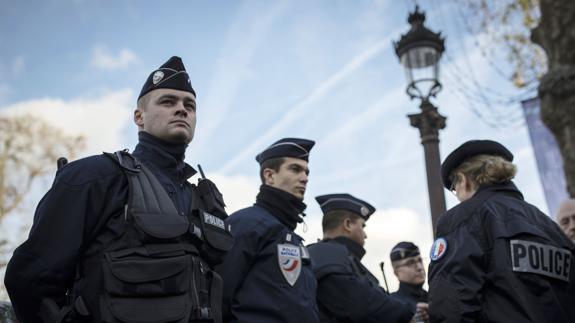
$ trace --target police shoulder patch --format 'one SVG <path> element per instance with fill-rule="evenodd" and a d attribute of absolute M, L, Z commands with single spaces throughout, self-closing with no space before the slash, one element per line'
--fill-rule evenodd
<path fill-rule="evenodd" d="M 436 261 L 442 258 L 446 253 L 448 248 L 448 244 L 446 239 L 441 237 L 435 240 L 431 248 L 430 255 L 431 262 L 432 261 Z"/>
<path fill-rule="evenodd" d="M 294 286 L 301 272 L 302 260 L 301 250 L 299 246 L 297 246 L 290 244 L 277 244 L 278 254 L 278 264 L 283 276 L 290 285 Z"/>

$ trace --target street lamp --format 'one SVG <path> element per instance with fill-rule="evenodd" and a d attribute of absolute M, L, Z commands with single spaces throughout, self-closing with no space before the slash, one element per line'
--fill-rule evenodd
<path fill-rule="evenodd" d="M 444 40 L 439 33 L 435 33 L 424 26 L 425 13 L 418 11 L 420 7 L 416 6 L 415 11 L 411 13 L 408 18 L 411 28 L 398 42 L 394 42 L 395 51 L 401 63 L 405 69 L 408 84 L 406 90 L 411 100 L 415 98 L 420 100 L 420 113 L 408 115 L 411 125 L 419 129 L 422 144 L 424 148 L 429 196 L 434 236 L 438 217 L 446 211 L 444 192 L 440 172 L 439 130 L 445 128 L 446 117 L 442 116 L 430 101 L 430 97 L 435 97 L 442 87 L 439 81 L 439 62 L 444 49 Z"/>

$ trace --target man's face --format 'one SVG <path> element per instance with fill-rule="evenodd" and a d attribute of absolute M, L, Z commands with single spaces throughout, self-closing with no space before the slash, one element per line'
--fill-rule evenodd
<path fill-rule="evenodd" d="M 570 239 L 575 243 L 575 199 L 563 203 L 560 208 L 559 212 L 557 216 L 557 221 L 563 231 L 568 237 Z"/>
<path fill-rule="evenodd" d="M 417 256 L 405 258 L 394 263 L 394 272 L 398 278 L 398 281 L 416 285 L 425 283 L 425 270 L 421 256 Z"/>
<path fill-rule="evenodd" d="M 265 184 L 280 189 L 289 193 L 301 200 L 303 200 L 308 180 L 309 171 L 308 162 L 300 159 L 289 157 L 285 157 L 283 163 L 277 172 L 272 169 L 267 168 L 264 171 Z"/>
<path fill-rule="evenodd" d="M 362 246 L 364 246 L 367 236 L 364 229 L 365 227 L 365 220 L 362 218 L 356 218 L 355 221 L 349 219 L 350 222 L 348 226 L 349 228 L 349 235 L 348 237 L 357 243 Z"/>
<path fill-rule="evenodd" d="M 143 98 L 144 103 L 135 110 L 134 115 L 134 120 L 140 131 L 145 131 L 158 138 L 173 143 L 183 143 L 187 144 L 191 142 L 194 135 L 196 123 L 196 106 L 195 97 L 192 93 L 184 91 L 169 89 L 157 89 L 146 94 L 147 97 Z"/>

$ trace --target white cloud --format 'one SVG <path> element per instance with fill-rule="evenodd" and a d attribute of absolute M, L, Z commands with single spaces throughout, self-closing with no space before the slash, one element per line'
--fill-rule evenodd
<path fill-rule="evenodd" d="M 138 57 L 135 53 L 128 49 L 121 49 L 118 54 L 115 55 L 109 51 L 107 47 L 102 45 L 99 45 L 93 48 L 91 62 L 92 66 L 106 70 L 118 70 L 127 68 L 130 65 L 138 61 Z"/>
<path fill-rule="evenodd" d="M 231 176 L 215 173 L 217 174 L 206 174 L 207 177 L 214 182 L 222 194 L 227 205 L 226 210 L 228 214 L 232 213 L 243 208 L 253 205 L 256 196 L 259 191 L 260 180 L 256 176 L 252 177 L 248 177 L 240 175 Z"/>
<path fill-rule="evenodd" d="M 76 99 L 68 101 L 54 98 L 49 98 L 26 101 L 0 108 L 0 113 L 7 115 L 17 115 L 30 114 L 41 118 L 71 135 L 84 135 L 87 140 L 87 146 L 84 154 L 95 154 L 121 148 L 124 141 L 121 136 L 121 131 L 131 123 L 131 115 L 133 108 L 131 91 L 124 90 L 110 93 L 94 99 Z"/>

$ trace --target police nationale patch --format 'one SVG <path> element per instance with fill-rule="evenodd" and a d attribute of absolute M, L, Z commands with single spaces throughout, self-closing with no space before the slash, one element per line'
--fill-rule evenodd
<path fill-rule="evenodd" d="M 433 262 L 440 259 L 444 256 L 446 252 L 448 247 L 447 240 L 443 238 L 439 238 L 434 241 L 434 242 L 431 248 L 430 254 L 430 258 Z"/>
<path fill-rule="evenodd" d="M 281 271 L 284 277 L 288 283 L 292 286 L 295 284 L 301 272 L 301 265 L 302 263 L 301 258 L 300 247 L 295 245 L 287 244 L 280 244 L 277 246 L 278 250 L 278 263 Z"/>
<path fill-rule="evenodd" d="M 510 240 L 512 270 L 515 272 L 522 272 L 538 274 L 568 282 L 570 281 L 570 272 L 572 264 L 572 258 L 569 250 L 535 242 L 522 240 Z"/>
<path fill-rule="evenodd" d="M 152 77 L 152 81 L 154 85 L 158 84 L 163 78 L 164 77 L 164 73 L 163 72 L 158 70 L 158 71 L 155 72 Z"/>

